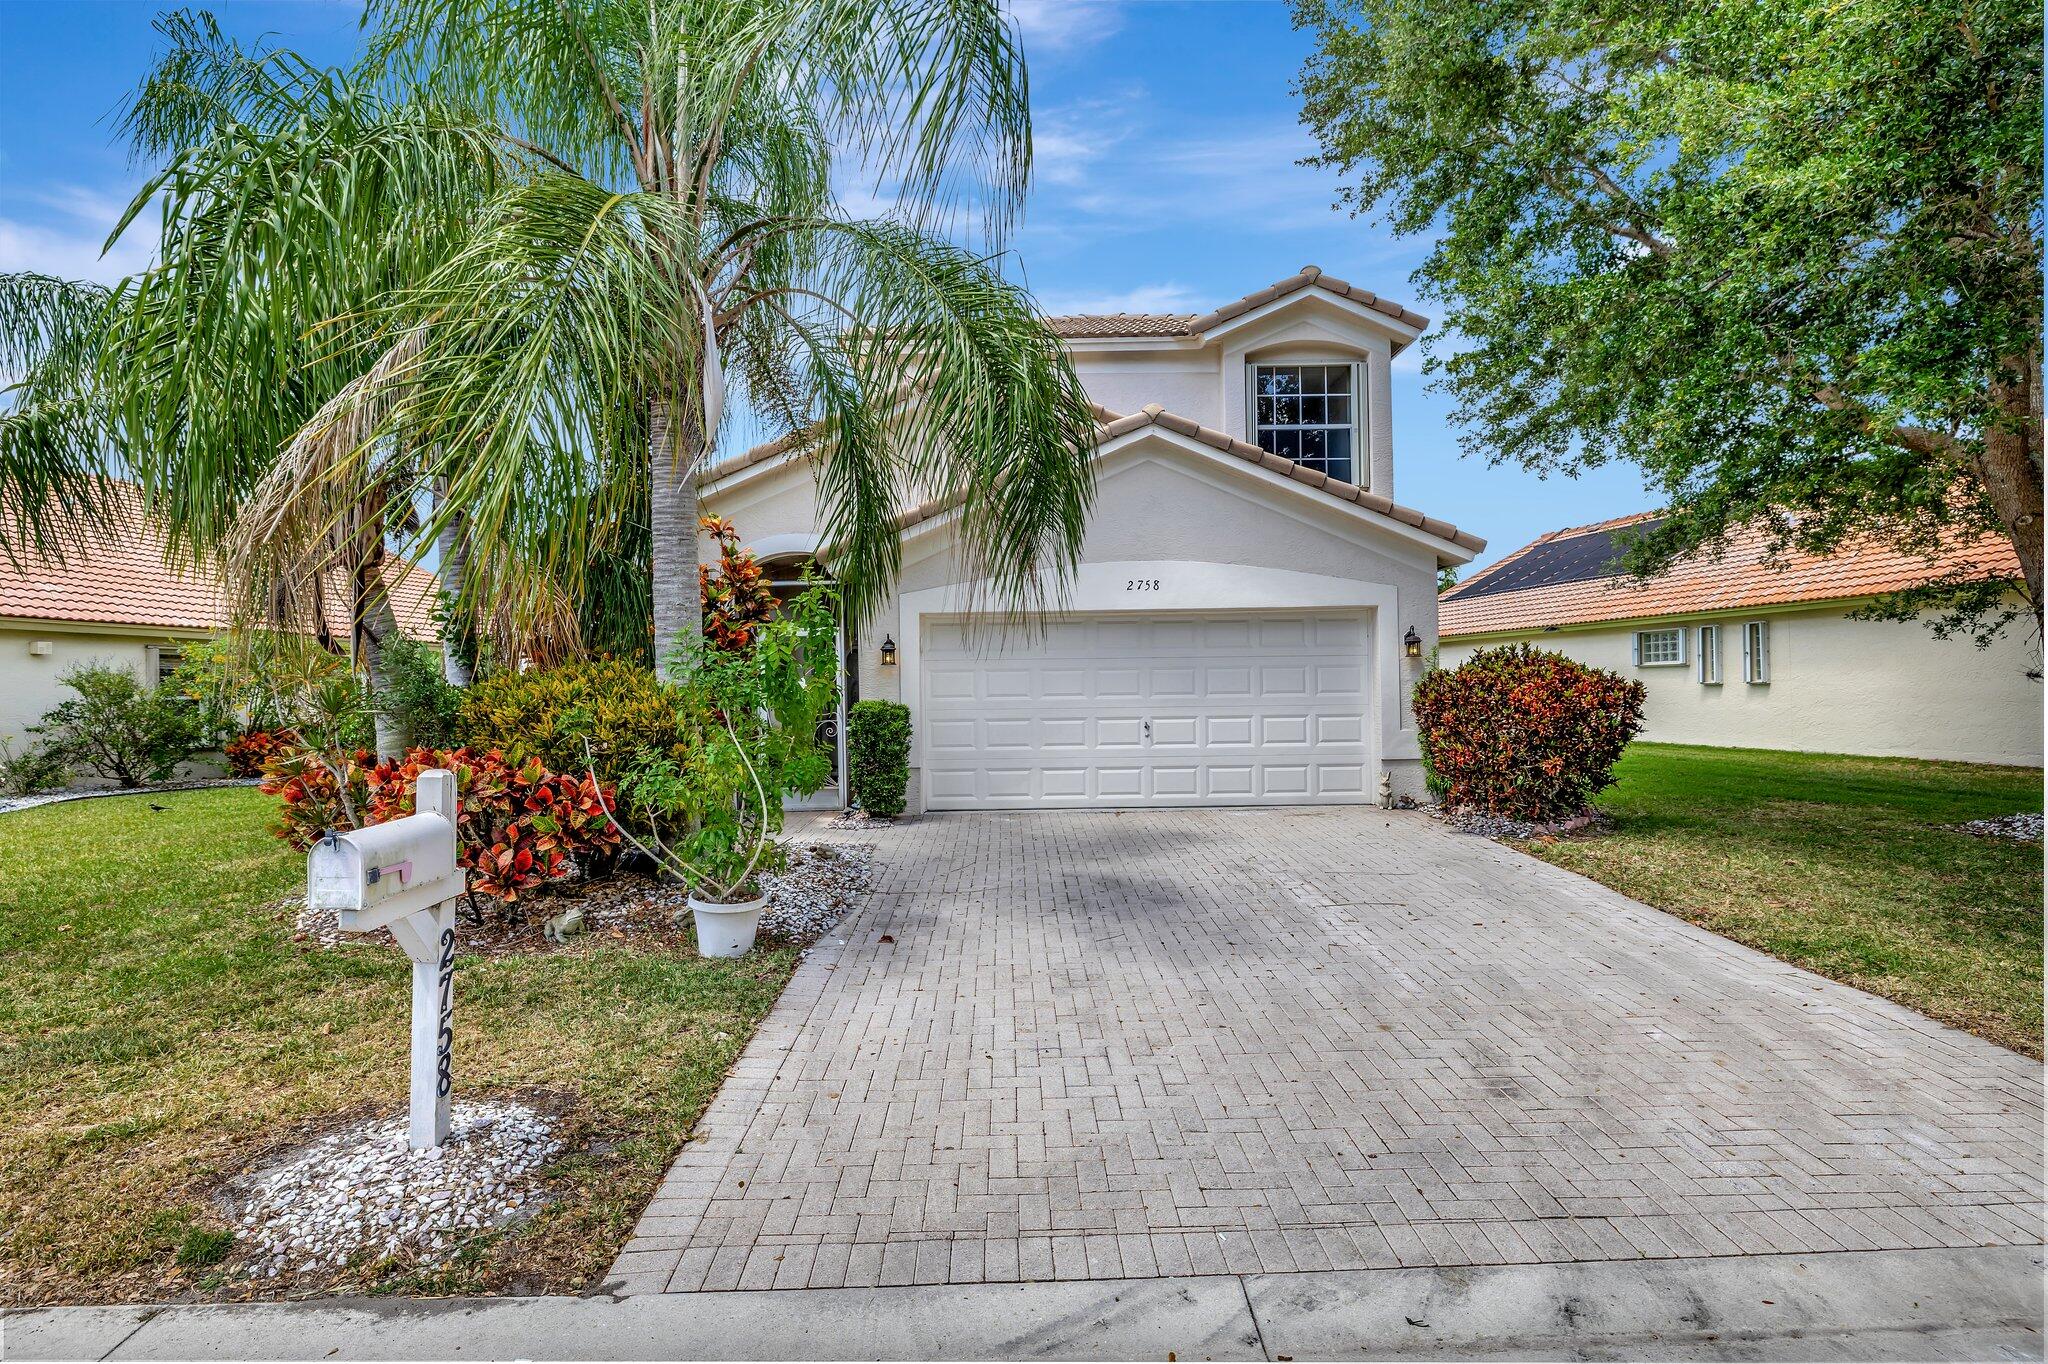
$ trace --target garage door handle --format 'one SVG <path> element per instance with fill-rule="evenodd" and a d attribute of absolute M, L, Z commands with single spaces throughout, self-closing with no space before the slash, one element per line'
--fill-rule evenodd
<path fill-rule="evenodd" d="M 1152 723 L 1150 717 L 1145 717 L 1142 722 L 1144 738 L 1149 741 L 1152 735 Z"/>

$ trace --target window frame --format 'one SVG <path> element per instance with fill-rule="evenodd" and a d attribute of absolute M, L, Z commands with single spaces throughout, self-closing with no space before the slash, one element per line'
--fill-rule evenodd
<path fill-rule="evenodd" d="M 1338 356 L 1321 358 L 1246 359 L 1245 364 L 1245 415 L 1247 443 L 1266 449 L 1261 441 L 1262 427 L 1283 431 L 1326 430 L 1347 430 L 1349 437 L 1349 478 L 1341 480 L 1370 491 L 1370 462 L 1364 447 L 1366 393 L 1364 388 L 1366 377 L 1365 365 L 1359 360 Z M 1350 417 L 1346 423 L 1263 424 L 1258 420 L 1261 369 L 1300 368 L 1309 366 L 1348 370 Z M 1315 468 L 1314 464 L 1297 459 L 1304 467 Z"/>
<path fill-rule="evenodd" d="M 1682 626 L 1637 629 L 1632 632 L 1632 661 L 1635 668 L 1670 667 L 1684 667 L 1688 662 L 1687 640 L 1688 630 Z M 1675 657 L 1654 660 L 1647 657 L 1644 647 L 1645 636 L 1672 636 L 1676 650 Z"/>
<path fill-rule="evenodd" d="M 1699 668 L 1699 681 L 1702 686 L 1720 686 L 1724 684 L 1722 628 L 1719 623 L 1701 624 L 1697 630 L 1697 649 Z"/>
<path fill-rule="evenodd" d="M 1742 665 L 1745 684 L 1755 686 L 1769 685 L 1771 678 L 1771 655 L 1770 624 L 1768 620 L 1745 621 L 1742 628 L 1743 654 Z"/>

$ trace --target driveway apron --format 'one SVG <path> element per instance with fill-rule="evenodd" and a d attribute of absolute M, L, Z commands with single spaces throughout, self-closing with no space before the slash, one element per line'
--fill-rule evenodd
<path fill-rule="evenodd" d="M 863 835 L 802 831 L 877 842 L 877 886 L 859 911 L 811 953 L 659 1190 L 610 1278 L 619 1293 L 1097 1279 L 2038 1244 L 2041 1238 L 2042 1084 L 2037 1063 L 1872 996 L 1783 964 L 1563 871 L 1409 812 L 1314 808 L 930 816 Z"/>

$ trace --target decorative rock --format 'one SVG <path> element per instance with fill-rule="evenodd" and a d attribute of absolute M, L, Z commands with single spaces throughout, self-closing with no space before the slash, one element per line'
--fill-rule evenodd
<path fill-rule="evenodd" d="M 339 1269 L 361 1252 L 413 1253 L 426 1265 L 444 1262 L 462 1237 L 512 1220 L 532 1199 L 529 1185 L 538 1168 L 562 1149 L 547 1118 L 522 1105 L 502 1102 L 455 1103 L 449 1141 L 445 1147 L 419 1152 L 408 1147 L 406 1115 L 360 1123 L 320 1139 L 240 1181 L 241 1224 L 250 1273 L 273 1278 L 297 1262 L 300 1274 Z"/>
<path fill-rule="evenodd" d="M 2040 813 L 2023 812 L 2008 815 L 1971 821 L 1949 827 L 1975 836 L 2027 840 L 2041 840 L 2044 832 L 2044 816 Z"/>

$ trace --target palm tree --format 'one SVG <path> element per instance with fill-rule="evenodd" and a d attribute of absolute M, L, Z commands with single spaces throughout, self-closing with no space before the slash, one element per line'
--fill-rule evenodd
<path fill-rule="evenodd" d="M 315 497 L 267 508 L 259 496 L 277 477 L 281 449 L 380 357 L 332 324 L 424 276 L 466 231 L 465 210 L 485 201 L 506 169 L 500 145 L 419 103 L 395 104 L 365 85 L 281 51 L 244 51 L 203 14 L 178 13 L 157 22 L 171 44 L 133 98 L 122 121 L 139 158 L 162 163 L 114 234 L 139 226 L 151 205 L 161 215 L 156 265 L 125 285 L 106 312 L 93 380 L 113 446 L 179 555 L 204 563 L 226 558 L 238 605 L 251 620 L 317 622 L 323 634 L 344 635 L 374 690 L 388 686 L 383 645 L 398 629 L 386 586 L 387 541 L 414 520 L 406 488 L 369 460 L 337 467 Z M 378 750 L 397 753 L 407 741 L 392 715 L 378 714 Z"/>
<path fill-rule="evenodd" d="M 550 515 L 623 533 L 631 503 L 644 497 L 651 523 L 655 654 L 700 637 L 696 479 L 715 447 L 730 390 L 817 460 L 833 564 L 856 616 L 882 601 L 898 567 L 897 512 L 910 500 L 958 500 L 967 565 L 1009 610 L 1029 609 L 1063 587 L 1078 552 L 1091 490 L 1092 415 L 1063 348 L 992 260 L 938 234 L 976 209 L 985 241 L 999 245 L 1029 182 L 1028 101 L 1023 56 L 996 0 L 371 0 L 371 67 L 388 87 L 438 110 L 461 110 L 523 170 L 480 207 L 470 235 L 419 281 L 393 291 L 357 331 L 377 337 L 385 358 L 301 436 L 300 490 L 382 438 L 405 434 L 403 475 L 419 501 L 438 493 L 429 530 L 460 516 L 473 551 L 468 569 L 514 559 L 573 596 L 594 545 L 547 532 Z M 859 174 L 895 196 L 890 216 L 859 221 L 838 209 L 835 179 Z"/>

